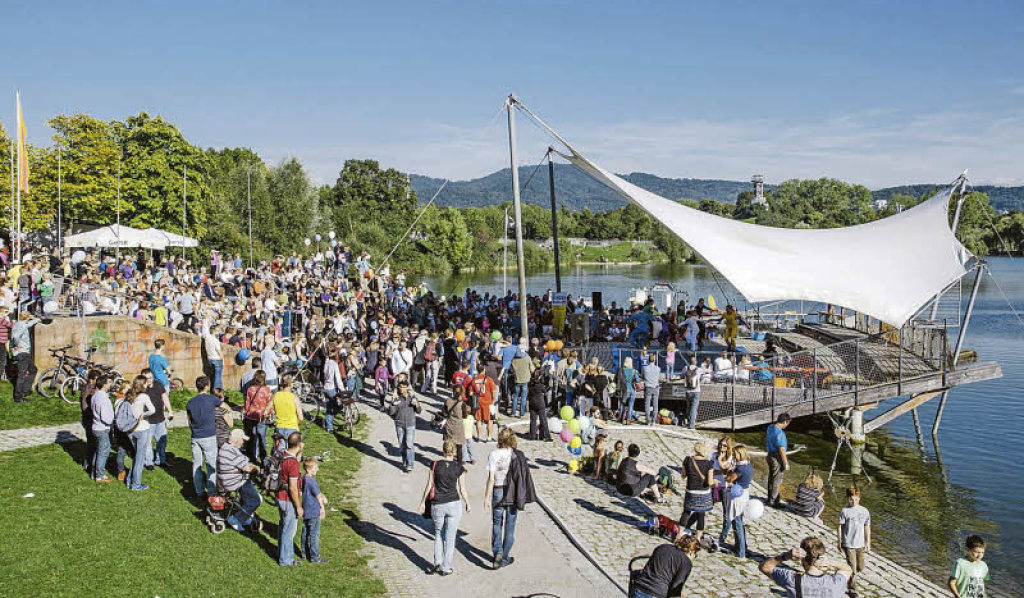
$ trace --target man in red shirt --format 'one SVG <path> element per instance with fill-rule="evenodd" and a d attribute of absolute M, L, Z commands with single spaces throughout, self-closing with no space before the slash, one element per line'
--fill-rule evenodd
<path fill-rule="evenodd" d="M 280 566 L 292 566 L 300 564 L 294 557 L 294 539 L 297 529 L 297 522 L 303 517 L 302 500 L 302 476 L 299 465 L 304 444 L 300 432 L 292 432 L 288 438 L 288 444 L 281 467 L 281 474 L 280 481 L 281 487 L 276 496 L 279 508 L 280 518 L 280 523 L 278 527 L 278 537 L 279 547 L 278 562 Z"/>
<path fill-rule="evenodd" d="M 497 390 L 497 386 L 494 380 L 482 370 L 477 376 L 471 379 L 467 386 L 467 394 L 477 397 L 477 408 L 475 412 L 477 439 L 482 442 L 493 442 L 493 422 L 491 418 L 491 407 L 495 401 Z M 487 438 L 480 438 L 484 421 L 487 425 Z"/>

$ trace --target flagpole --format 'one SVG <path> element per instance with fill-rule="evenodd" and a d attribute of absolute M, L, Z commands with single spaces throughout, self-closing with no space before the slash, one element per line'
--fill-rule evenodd
<path fill-rule="evenodd" d="M 62 221 L 62 205 L 61 186 L 62 180 L 61 157 L 61 149 L 58 142 L 58 215 L 57 232 L 58 254 L 62 253 L 61 233 Z"/>
<path fill-rule="evenodd" d="M 14 157 L 15 153 L 15 143 L 13 138 L 11 139 L 10 162 L 11 181 L 10 198 L 10 213 L 9 228 L 11 244 L 9 251 L 9 259 L 14 259 L 15 227 L 15 189 L 16 183 Z"/>
<path fill-rule="evenodd" d="M 185 244 L 186 230 L 187 208 L 187 165 L 185 164 L 183 172 L 183 205 L 182 234 L 182 238 L 181 242 L 182 246 L 182 260 L 185 261 Z"/>
<path fill-rule="evenodd" d="M 16 132 L 19 141 L 18 146 L 17 209 L 17 229 L 16 227 L 17 241 L 16 259 L 20 264 L 21 258 L 21 198 L 22 176 L 22 157 L 23 145 L 21 136 L 23 127 L 22 116 L 20 101 L 20 92 L 16 92 L 17 114 L 16 120 L 18 128 Z"/>
<path fill-rule="evenodd" d="M 121 199 L 120 195 L 121 185 L 121 173 L 122 155 L 119 153 L 118 164 L 117 187 L 117 199 L 116 203 L 117 217 L 117 227 L 116 236 L 118 241 L 118 245 L 116 251 L 117 260 L 120 261 L 120 217 Z"/>
<path fill-rule="evenodd" d="M 518 282 L 519 294 L 518 299 L 520 315 L 520 341 L 529 343 L 529 323 L 527 319 L 528 314 L 522 230 L 522 221 L 515 125 L 515 112 L 518 101 L 513 94 L 510 94 L 507 102 L 509 143 L 513 198 L 513 210 L 515 218 L 515 233 Z"/>

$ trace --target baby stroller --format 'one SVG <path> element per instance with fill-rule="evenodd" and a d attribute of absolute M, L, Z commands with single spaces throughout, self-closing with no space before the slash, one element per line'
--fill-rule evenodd
<path fill-rule="evenodd" d="M 231 516 L 241 512 L 242 501 L 239 491 L 226 491 L 218 488 L 218 493 L 213 495 L 208 498 L 204 521 L 212 533 L 220 535 L 228 526 L 228 520 Z M 243 530 L 253 534 L 260 534 L 263 529 L 263 522 L 254 512 L 250 522 Z"/>

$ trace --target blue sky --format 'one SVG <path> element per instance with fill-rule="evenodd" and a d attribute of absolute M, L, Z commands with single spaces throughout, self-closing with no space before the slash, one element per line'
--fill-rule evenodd
<path fill-rule="evenodd" d="M 1024 184 L 1024 2 L 517 2 L 107 2 L 95 4 L 55 0 L 12 4 L 4 8 L 0 79 L 12 97 L 1 119 L 10 130 L 14 89 L 21 90 L 32 143 L 50 144 L 45 120 L 56 113 L 82 111 L 103 118 L 119 118 L 145 110 L 175 122 L 190 140 L 204 146 L 250 146 L 272 161 L 297 155 L 317 182 L 333 182 L 344 159 L 372 157 L 404 171 L 459 179 L 475 177 L 508 165 L 504 117 L 494 118 L 505 96 L 512 91 L 584 153 L 617 172 L 644 171 L 674 177 L 745 179 L 760 171 L 770 180 L 831 176 L 876 187 L 903 183 L 949 181 L 968 166 L 975 183 Z M 548 141 L 520 118 L 521 163 L 537 163 Z"/>

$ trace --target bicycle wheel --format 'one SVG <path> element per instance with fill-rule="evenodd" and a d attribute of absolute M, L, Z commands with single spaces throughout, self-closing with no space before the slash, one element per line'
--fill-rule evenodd
<path fill-rule="evenodd" d="M 361 416 L 356 403 L 352 403 L 346 407 L 346 423 L 350 438 L 354 437 L 354 427 L 359 423 Z"/>
<path fill-rule="evenodd" d="M 66 377 L 59 387 L 59 394 L 61 399 L 70 404 L 76 404 L 80 402 L 82 389 L 85 388 L 86 380 L 79 375 Z"/>
<path fill-rule="evenodd" d="M 47 398 L 53 398 L 59 391 L 60 387 L 67 374 L 54 366 L 43 371 L 37 378 L 35 391 Z"/>
<path fill-rule="evenodd" d="M 177 377 L 170 379 L 170 391 L 179 391 L 184 389 L 184 383 L 182 379 Z"/>

